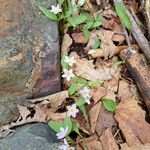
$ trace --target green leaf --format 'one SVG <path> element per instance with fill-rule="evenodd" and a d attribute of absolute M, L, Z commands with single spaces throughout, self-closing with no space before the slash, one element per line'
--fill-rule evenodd
<path fill-rule="evenodd" d="M 99 37 L 100 36 L 96 36 L 94 40 L 93 49 L 95 49 L 99 48 L 101 43 Z"/>
<path fill-rule="evenodd" d="M 119 3 L 115 3 L 115 8 L 118 15 L 121 21 L 126 28 L 130 31 L 131 30 L 131 26 L 132 26 L 131 22 L 128 16 L 125 8 L 123 4 Z"/>
<path fill-rule="evenodd" d="M 100 87 L 103 82 L 100 80 L 95 80 L 97 81 L 92 81 L 88 83 L 89 87 L 92 88 L 96 88 Z"/>
<path fill-rule="evenodd" d="M 48 124 L 52 130 L 56 131 L 54 132 L 59 132 L 60 128 L 63 127 L 63 122 L 50 120 L 48 123 Z"/>
<path fill-rule="evenodd" d="M 116 109 L 116 102 L 113 101 L 113 100 L 105 98 L 103 98 L 102 101 L 103 105 L 107 111 L 114 112 Z"/>
<path fill-rule="evenodd" d="M 66 0 L 58 0 L 59 5 L 61 6 L 64 2 Z"/>
<path fill-rule="evenodd" d="M 78 107 L 79 107 L 85 104 L 86 103 L 84 99 L 82 98 L 78 98 L 80 99 L 75 99 L 75 102 Z"/>
<path fill-rule="evenodd" d="M 72 121 L 70 117 L 66 117 L 64 120 L 63 124 L 64 123 L 63 127 L 64 125 L 64 128 L 68 127 L 68 136 L 72 130 Z"/>
<path fill-rule="evenodd" d="M 48 9 L 43 6 L 38 6 L 39 10 L 48 18 L 52 20 L 53 20 L 57 21 L 58 19 L 56 15 Z"/>
<path fill-rule="evenodd" d="M 72 123 L 72 130 L 76 132 L 76 133 L 82 137 L 79 130 L 79 125 L 77 123 L 73 122 Z"/>
<path fill-rule="evenodd" d="M 86 39 L 86 41 L 88 41 L 90 36 L 90 33 L 87 27 L 85 26 L 83 26 L 83 32 Z"/>
<path fill-rule="evenodd" d="M 92 26 L 92 28 L 96 28 L 100 26 L 101 24 L 102 26 L 102 15 L 98 13 L 96 16 L 96 19 Z"/>
<path fill-rule="evenodd" d="M 69 95 L 73 95 L 77 90 L 77 85 L 76 84 L 72 84 L 69 88 L 68 91 Z"/>
<path fill-rule="evenodd" d="M 76 77 L 75 79 L 74 77 L 74 81 L 78 84 L 84 85 L 88 83 L 89 82 L 85 79 L 80 77 Z"/>
<path fill-rule="evenodd" d="M 88 118 L 85 105 L 82 105 L 78 106 L 81 112 L 82 112 L 85 119 L 88 120 Z"/>
<path fill-rule="evenodd" d="M 73 10 L 73 6 L 70 0 L 67 0 L 68 8 L 67 6 L 68 10 L 66 11 L 65 12 L 64 18 L 67 18 L 71 16 L 73 12 L 74 8 Z"/>
<path fill-rule="evenodd" d="M 64 61 L 65 57 L 66 56 L 68 56 L 66 54 L 62 56 L 61 60 L 61 64 L 62 68 L 67 68 L 68 66 L 68 64 Z"/>
<path fill-rule="evenodd" d="M 86 16 L 82 14 L 80 14 L 80 15 L 72 17 L 68 17 L 67 20 L 70 25 L 68 26 L 73 26 L 74 27 L 85 22 L 86 20 Z"/>

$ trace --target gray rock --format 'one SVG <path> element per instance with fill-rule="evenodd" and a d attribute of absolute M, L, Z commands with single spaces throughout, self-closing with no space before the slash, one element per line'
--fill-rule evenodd
<path fill-rule="evenodd" d="M 58 26 L 56 22 L 51 21 L 41 14 L 36 6 L 41 5 L 48 7 L 57 2 L 54 0 L 0 0 L 0 125 L 8 123 L 16 118 L 18 114 L 18 109 L 17 111 L 16 105 L 27 98 L 44 96 L 50 94 L 60 91 L 60 87 L 61 83 L 60 81 L 59 52 L 59 41 Z"/>
<path fill-rule="evenodd" d="M 16 132 L 13 132 L 6 137 L 0 140 L 0 150 L 58 150 L 59 145 L 63 144 L 61 142 L 57 140 L 56 133 L 51 130 L 46 124 L 40 123 L 34 123 L 36 124 L 31 124 L 25 125 L 21 127 L 16 128 L 15 131 Z"/>

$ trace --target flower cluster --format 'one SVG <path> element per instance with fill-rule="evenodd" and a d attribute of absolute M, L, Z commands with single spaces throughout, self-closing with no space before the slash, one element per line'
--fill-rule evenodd
<path fill-rule="evenodd" d="M 64 79 L 65 77 L 68 82 L 69 80 L 70 82 L 71 78 L 75 77 L 74 73 L 73 73 L 72 69 L 69 70 L 65 68 L 63 70 L 64 74 L 62 76 Z M 76 61 L 74 57 L 71 57 L 65 56 L 64 61 L 65 62 L 70 66 L 72 67 L 73 65 L 74 63 L 75 65 Z"/>

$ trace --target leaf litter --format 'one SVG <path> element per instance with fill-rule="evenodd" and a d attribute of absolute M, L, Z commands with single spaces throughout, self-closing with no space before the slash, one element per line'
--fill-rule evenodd
<path fill-rule="evenodd" d="M 81 7 L 76 0 L 72 1 L 68 0 L 66 4 L 64 1 L 58 1 L 62 8 L 58 13 L 52 14 L 47 8 L 41 7 L 44 12 L 43 13 L 51 19 L 56 21 L 63 19 L 63 26 L 60 27 L 62 31 L 61 52 L 62 73 L 64 69 L 71 70 L 73 75 L 69 77 L 66 70 L 65 76 L 62 80 L 62 91 L 55 94 L 28 100 L 17 106 L 20 113 L 20 117 L 16 121 L 1 127 L 1 132 L 0 137 L 2 138 L 11 132 L 14 127 L 28 123 L 37 122 L 52 123 L 57 123 L 56 128 L 51 128 L 55 131 L 60 126 L 65 129 L 69 128 L 70 132 L 75 132 L 75 136 L 68 135 L 72 142 L 70 143 L 78 150 L 116 150 L 120 149 L 125 150 L 146 150 L 150 149 L 150 124 L 145 119 L 146 110 L 141 107 L 143 104 L 141 100 L 142 99 L 137 90 L 135 85 L 126 73 L 126 68 L 124 64 L 120 59 L 119 52 L 127 48 L 126 40 L 122 23 L 130 31 L 130 24 L 131 24 L 123 7 L 117 4 L 117 11 L 111 7 L 111 3 L 109 1 L 93 0 L 86 0 Z M 101 14 L 102 19 L 95 22 L 92 20 L 96 20 L 95 14 Z M 70 108 L 70 114 L 74 114 L 74 118 L 67 116 L 67 108 Z M 138 47 L 134 40 L 130 43 L 137 49 L 140 47 Z M 71 104 L 80 111 L 75 112 L 71 108 Z M 131 1 L 127 3 L 128 7 L 134 5 Z M 67 55 L 69 63 L 63 57 Z M 63 6 L 69 10 L 63 10 Z M 72 9 L 73 5 L 77 9 Z M 126 20 L 121 20 L 123 16 Z M 79 91 L 83 91 L 81 96 Z M 63 15 L 60 13 L 66 11 Z M 90 104 L 86 103 L 87 99 Z M 137 5 L 135 6 L 137 13 Z M 70 62 L 74 60 L 75 63 Z M 56 126 L 54 124 L 50 127 Z M 73 64 L 70 67 L 69 64 Z M 68 77 L 68 80 L 64 79 Z"/>

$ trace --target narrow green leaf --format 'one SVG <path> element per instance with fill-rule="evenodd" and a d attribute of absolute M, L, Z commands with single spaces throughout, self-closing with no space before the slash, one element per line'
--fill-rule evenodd
<path fill-rule="evenodd" d="M 100 87 L 103 82 L 104 81 L 98 80 L 94 81 L 92 81 L 88 83 L 89 87 L 92 88 L 96 88 Z"/>
<path fill-rule="evenodd" d="M 74 77 L 74 81 L 78 84 L 84 85 L 88 83 L 89 82 L 85 79 L 80 77 L 76 77 L 75 79 Z"/>
<path fill-rule="evenodd" d="M 93 24 L 92 28 L 96 28 L 100 26 L 101 24 L 102 26 L 102 15 L 101 14 L 97 14 L 96 17 L 96 19 L 94 23 Z"/>
<path fill-rule="evenodd" d="M 72 26 L 74 27 L 85 22 L 86 20 L 86 16 L 82 14 L 79 15 L 74 17 L 68 17 L 67 20 L 71 27 Z"/>
<path fill-rule="evenodd" d="M 116 102 L 113 101 L 113 100 L 105 98 L 103 98 L 102 101 L 103 105 L 107 111 L 114 112 L 116 109 Z"/>
<path fill-rule="evenodd" d="M 64 126 L 63 124 L 64 128 L 68 126 L 68 136 L 72 130 L 72 121 L 70 117 L 66 117 L 64 120 Z"/>
<path fill-rule="evenodd" d="M 48 9 L 43 6 L 38 6 L 39 10 L 48 18 L 52 20 L 53 20 L 57 21 L 58 19 L 56 15 Z"/>
<path fill-rule="evenodd" d="M 132 26 L 131 22 L 127 14 L 125 7 L 124 8 L 123 4 L 119 3 L 115 3 L 115 8 L 118 15 L 121 21 L 126 28 L 130 31 L 131 30 L 131 26 Z"/>
<path fill-rule="evenodd" d="M 48 123 L 49 127 L 56 132 L 59 132 L 60 128 L 63 127 L 63 122 L 50 120 Z"/>
<path fill-rule="evenodd" d="M 58 0 L 59 5 L 61 6 L 64 2 L 66 0 Z"/>
<path fill-rule="evenodd" d="M 87 112 L 86 109 L 85 105 L 81 105 L 79 106 L 78 106 L 81 112 L 82 112 L 85 119 L 88 120 Z"/>
<path fill-rule="evenodd" d="M 72 130 L 76 132 L 76 133 L 82 137 L 79 130 L 79 125 L 77 123 L 73 122 L 72 123 Z"/>
<path fill-rule="evenodd" d="M 73 95 L 77 90 L 77 85 L 76 84 L 72 84 L 69 88 L 68 91 L 69 95 Z"/>
<path fill-rule="evenodd" d="M 96 36 L 94 40 L 93 49 L 95 49 L 99 48 L 101 43 L 99 37 L 100 36 Z"/>
<path fill-rule="evenodd" d="M 78 107 L 79 107 L 85 104 L 86 103 L 84 99 L 82 98 L 77 98 L 79 99 L 75 99 L 75 102 Z"/>
<path fill-rule="evenodd" d="M 64 61 L 65 57 L 66 56 L 68 56 L 66 54 L 62 56 L 61 60 L 61 64 L 62 68 L 67 68 L 68 66 L 68 64 Z"/>
<path fill-rule="evenodd" d="M 71 16 L 73 12 L 74 8 L 73 10 L 73 6 L 70 0 L 67 0 L 68 8 L 67 6 L 68 10 L 66 11 L 65 12 L 64 18 L 67 18 Z"/>
<path fill-rule="evenodd" d="M 88 41 L 90 36 L 90 33 L 87 27 L 85 26 L 83 26 L 83 32 L 86 39 L 86 41 Z"/>

